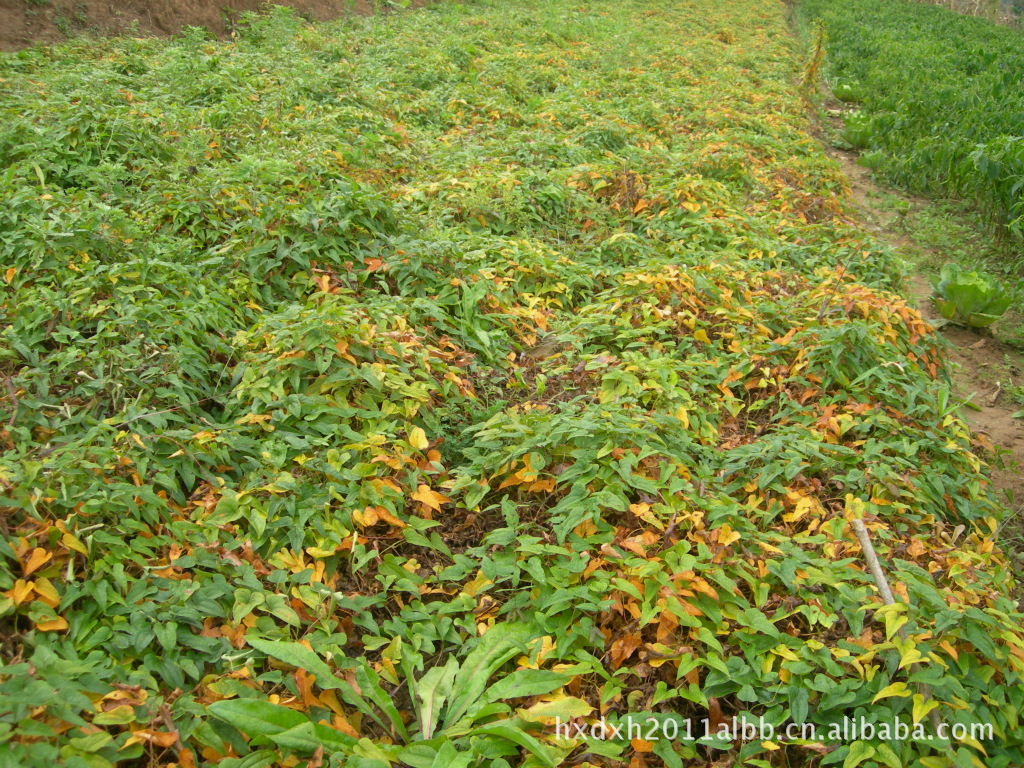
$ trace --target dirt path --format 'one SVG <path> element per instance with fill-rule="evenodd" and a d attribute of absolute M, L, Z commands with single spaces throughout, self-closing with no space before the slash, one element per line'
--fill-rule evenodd
<path fill-rule="evenodd" d="M 929 281 L 921 273 L 911 273 L 907 286 L 909 295 L 923 315 L 939 328 L 939 333 L 949 344 L 948 355 L 953 364 L 953 390 L 957 397 L 971 400 L 979 409 L 964 408 L 963 413 L 971 428 L 993 446 L 996 458 L 993 462 L 992 481 L 999 497 L 1017 513 L 1007 524 L 1014 529 L 1011 538 L 1020 538 L 1021 511 L 1024 506 L 1024 420 L 1012 417 L 1022 407 L 1011 400 L 1009 389 L 1024 382 L 1024 359 L 1019 352 L 993 338 L 951 325 L 943 325 L 930 298 L 932 291 Z M 825 143 L 826 152 L 841 164 L 849 180 L 855 205 L 872 234 L 899 249 L 914 247 L 925 250 L 926 246 L 915 242 L 902 230 L 899 213 L 880 206 L 878 193 L 882 188 L 873 181 L 869 170 L 856 164 L 857 152 L 838 149 Z M 897 195 L 912 208 L 928 205 L 930 201 L 885 188 L 885 195 Z M 1024 548 L 1016 547 L 1020 561 L 1024 564 Z"/>

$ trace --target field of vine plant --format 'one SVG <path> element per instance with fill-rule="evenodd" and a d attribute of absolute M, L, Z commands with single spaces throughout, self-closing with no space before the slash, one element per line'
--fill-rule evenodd
<path fill-rule="evenodd" d="M 1024 633 L 997 534 L 1002 511 L 987 487 L 984 441 L 969 434 L 949 393 L 941 343 L 899 295 L 893 256 L 854 221 L 842 173 L 808 134 L 808 109 L 799 92 L 803 64 L 781 5 L 747 0 L 478 2 L 312 26 L 284 9 L 249 18 L 232 41 L 218 44 L 194 29 L 177 40 L 79 41 L 0 57 L 0 746 L 0 765 L 420 768 L 538 766 L 1016 766 L 1024 764 Z M 851 524 L 865 522 L 897 601 L 884 607 Z M 734 739 L 734 716 L 779 727 L 777 734 Z M 846 717 L 873 724 L 875 735 L 828 736 Z M 813 738 L 780 733 L 787 722 L 814 725 Z M 900 739 L 888 728 L 897 717 L 922 737 Z M 613 730 L 630 714 L 644 733 Z"/>

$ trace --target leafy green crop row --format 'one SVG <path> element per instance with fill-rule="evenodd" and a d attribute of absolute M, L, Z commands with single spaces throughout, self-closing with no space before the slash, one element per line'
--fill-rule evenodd
<path fill-rule="evenodd" d="M 886 153 L 881 172 L 892 181 L 915 191 L 960 196 L 975 202 L 991 222 L 1024 241 L 1024 73 L 1024 38 L 1019 31 L 938 7 L 913 2 L 801 0 L 800 12 L 813 19 L 821 19 L 827 29 L 829 72 L 838 82 L 837 96 L 860 103 L 870 119 L 858 132 L 864 135 L 862 145 Z"/>
<path fill-rule="evenodd" d="M 311 27 L 283 9 L 249 19 L 230 44 L 204 39 L 87 41 L 0 57 L 0 398 L 0 759 L 13 765 L 344 766 L 681 766 L 711 755 L 746 765 L 1021 765 L 1024 644 L 1008 564 L 996 546 L 1000 510 L 946 385 L 942 350 L 919 315 L 897 296 L 892 257 L 851 220 L 842 174 L 806 132 L 806 111 L 795 86 L 800 69 L 781 7 L 757 2 L 516 2 L 437 5 L 415 13 Z M 983 742 L 744 742 L 696 733 L 702 742 L 556 739 L 555 718 L 583 725 L 645 712 L 661 721 L 742 716 L 828 725 L 849 717 L 922 721 L 933 704 L 946 723 L 992 722 L 995 736 Z M 865 519 L 901 604 L 884 609 L 848 521 Z"/>

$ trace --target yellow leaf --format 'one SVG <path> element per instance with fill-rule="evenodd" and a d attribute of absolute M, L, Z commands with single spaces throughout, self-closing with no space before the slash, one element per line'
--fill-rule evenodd
<path fill-rule="evenodd" d="M 910 696 L 911 692 L 907 690 L 907 685 L 903 682 L 897 682 L 889 685 L 882 689 L 872 700 L 872 704 L 883 698 L 894 696 L 902 698 Z"/>
<path fill-rule="evenodd" d="M 629 506 L 630 512 L 640 519 L 646 522 L 659 530 L 664 530 L 664 525 L 651 510 L 651 505 L 647 503 L 636 503 Z"/>
<path fill-rule="evenodd" d="M 781 644 L 772 649 L 772 653 L 791 661 L 799 661 L 799 657 L 795 653 L 785 646 Z"/>
<path fill-rule="evenodd" d="M 70 533 L 65 533 L 61 540 L 64 545 L 70 549 L 78 552 L 88 557 L 88 551 L 84 544 L 78 539 Z"/>
<path fill-rule="evenodd" d="M 167 749 L 179 741 L 179 735 L 177 731 L 165 732 L 157 731 L 150 729 L 142 729 L 133 732 L 131 736 L 125 743 L 125 746 L 138 743 L 151 743 L 160 748 Z"/>
<path fill-rule="evenodd" d="M 783 515 L 782 518 L 785 522 L 793 522 L 799 520 L 810 512 L 815 509 L 815 505 L 814 500 L 809 497 L 801 497 L 796 503 L 794 511 Z"/>
<path fill-rule="evenodd" d="M 480 571 L 474 579 L 463 586 L 463 592 L 471 597 L 474 597 L 487 586 L 492 584 L 493 582 L 482 575 L 484 574 Z"/>
<path fill-rule="evenodd" d="M 900 662 L 898 668 L 901 669 L 908 665 L 920 662 L 924 658 L 920 651 L 912 647 L 905 650 L 901 656 Z"/>
<path fill-rule="evenodd" d="M 554 722 L 557 718 L 564 722 L 571 720 L 576 717 L 585 717 L 593 711 L 593 707 L 581 699 L 560 694 L 552 697 L 545 697 L 550 700 L 539 702 L 525 709 L 518 710 L 518 714 L 527 721 L 540 722 Z"/>
<path fill-rule="evenodd" d="M 11 283 L 17 271 L 15 267 L 12 267 L 6 270 L 5 277 L 7 283 Z"/>
<path fill-rule="evenodd" d="M 710 340 L 705 330 L 703 329 L 699 329 L 694 332 L 694 339 L 703 343 L 710 343 Z"/>
<path fill-rule="evenodd" d="M 415 427 L 411 432 L 409 438 L 410 445 L 417 450 L 422 451 L 426 450 L 429 446 L 429 442 L 423 429 L 419 427 Z"/>
<path fill-rule="evenodd" d="M 451 502 L 451 499 L 433 490 L 427 484 L 420 484 L 415 492 L 411 494 L 411 498 L 422 503 L 428 507 L 437 511 L 441 511 L 441 505 L 447 503 Z"/>
<path fill-rule="evenodd" d="M 687 408 L 681 407 L 675 412 L 675 417 L 682 423 L 684 428 L 688 429 L 690 425 Z"/>
<path fill-rule="evenodd" d="M 929 712 L 937 707 L 938 703 L 933 699 L 925 700 L 922 694 L 918 693 L 913 696 L 913 710 L 912 715 L 914 723 L 919 723 Z"/>
<path fill-rule="evenodd" d="M 741 534 L 737 531 L 733 531 L 728 524 L 724 524 L 719 531 L 718 543 L 723 546 L 728 546 L 741 538 Z"/>

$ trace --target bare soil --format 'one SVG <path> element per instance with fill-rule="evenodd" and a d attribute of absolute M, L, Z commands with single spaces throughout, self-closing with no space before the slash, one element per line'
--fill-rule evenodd
<path fill-rule="evenodd" d="M 167 36 L 179 33 L 184 26 L 205 27 L 218 37 L 226 37 L 242 12 L 258 10 L 267 3 L 263 0 L 130 0 L 126 2 L 111 0 L 0 0 L 0 50 L 15 50 L 39 43 L 49 44 L 65 40 L 69 35 L 86 33 L 102 35 Z M 374 12 L 373 0 L 274 0 L 274 4 L 290 6 L 310 20 L 324 21 L 348 14 L 367 15 Z"/>

